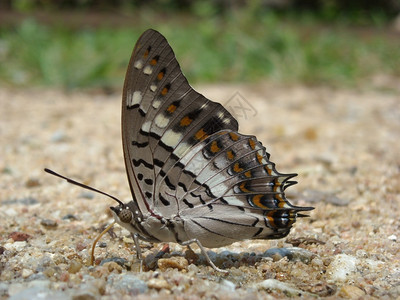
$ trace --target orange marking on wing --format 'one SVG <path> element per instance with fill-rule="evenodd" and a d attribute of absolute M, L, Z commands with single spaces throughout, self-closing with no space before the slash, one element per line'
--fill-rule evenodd
<path fill-rule="evenodd" d="M 231 150 L 230 150 L 226 152 L 228 160 L 230 160 L 234 159 L 235 156 Z"/>
<path fill-rule="evenodd" d="M 208 136 L 204 130 L 202 129 L 201 129 L 195 134 L 195 138 L 198 140 L 203 140 L 208 137 Z"/>
<path fill-rule="evenodd" d="M 263 156 L 261 155 L 257 152 L 256 155 L 258 161 L 261 165 L 263 158 Z"/>
<path fill-rule="evenodd" d="M 154 58 L 150 61 L 150 65 L 155 66 L 156 65 L 158 61 Z"/>
<path fill-rule="evenodd" d="M 264 217 L 266 217 L 268 221 L 271 226 L 276 227 L 273 216 L 271 216 L 271 213 L 268 214 Z M 273 212 L 272 213 L 273 215 Z"/>
<path fill-rule="evenodd" d="M 164 96 L 168 93 L 169 89 L 166 87 L 165 86 L 161 92 L 161 95 Z"/>
<path fill-rule="evenodd" d="M 247 178 L 251 178 L 252 176 L 250 169 L 249 171 L 245 172 L 244 174 Z"/>
<path fill-rule="evenodd" d="M 175 111 L 177 108 L 178 107 L 172 104 L 167 108 L 167 112 L 171 113 L 175 112 Z"/>
<path fill-rule="evenodd" d="M 159 81 L 163 79 L 164 75 L 164 72 L 160 72 L 159 74 L 158 72 L 157 79 L 158 81 L 159 79 Z"/>
<path fill-rule="evenodd" d="M 149 49 L 145 49 L 147 50 L 145 51 L 143 57 L 146 58 L 147 58 L 147 57 L 149 54 Z"/>
<path fill-rule="evenodd" d="M 256 145 L 256 143 L 253 139 L 249 139 L 249 144 L 252 150 L 254 150 Z"/>
<path fill-rule="evenodd" d="M 252 199 L 253 204 L 257 206 L 258 207 L 265 209 L 267 209 L 269 208 L 261 203 L 261 202 L 263 195 L 261 194 L 257 194 L 259 195 L 254 195 Z"/>
<path fill-rule="evenodd" d="M 221 150 L 218 146 L 217 142 L 215 141 L 214 140 L 211 144 L 211 148 L 210 148 L 212 153 L 216 153 L 220 151 Z"/>
<path fill-rule="evenodd" d="M 286 203 L 285 202 L 281 196 L 282 195 L 278 194 L 274 197 L 278 200 L 278 203 L 279 201 L 278 205 L 280 208 L 284 208 Z"/>
<path fill-rule="evenodd" d="M 265 167 L 266 172 L 267 170 L 268 175 L 271 175 L 272 173 L 272 171 L 268 166 L 267 164 Z"/>
<path fill-rule="evenodd" d="M 237 141 L 239 138 L 240 137 L 236 134 L 232 132 L 229 133 L 229 134 L 231 138 L 233 141 Z"/>
<path fill-rule="evenodd" d="M 238 173 L 243 171 L 243 168 L 241 168 L 239 163 L 237 162 L 235 163 L 233 168 L 234 172 Z"/>
<path fill-rule="evenodd" d="M 245 185 L 246 185 L 246 182 L 243 182 L 239 187 L 241 191 L 246 193 L 251 192 L 251 191 L 247 189 Z"/>
<path fill-rule="evenodd" d="M 281 183 L 280 183 L 278 178 L 274 180 L 274 182 L 273 191 L 276 192 L 281 185 Z"/>
<path fill-rule="evenodd" d="M 189 126 L 193 120 L 194 119 L 192 119 L 187 116 L 185 116 L 182 120 L 181 118 L 180 125 L 182 127 Z"/>

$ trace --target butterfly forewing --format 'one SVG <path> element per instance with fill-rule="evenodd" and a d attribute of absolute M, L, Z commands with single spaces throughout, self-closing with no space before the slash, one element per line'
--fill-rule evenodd
<path fill-rule="evenodd" d="M 195 91 L 188 83 L 180 68 L 173 51 L 164 37 L 154 30 L 148 30 L 139 38 L 132 55 L 125 80 L 122 111 L 122 130 L 125 161 L 132 193 L 142 211 L 154 211 L 166 216 L 176 213 L 178 208 L 177 198 L 169 196 L 166 192 L 174 191 L 178 184 L 178 173 L 182 171 L 183 165 L 179 163 L 180 158 L 194 146 L 203 140 L 209 135 L 224 128 L 238 130 L 237 121 L 219 104 L 211 101 Z"/>

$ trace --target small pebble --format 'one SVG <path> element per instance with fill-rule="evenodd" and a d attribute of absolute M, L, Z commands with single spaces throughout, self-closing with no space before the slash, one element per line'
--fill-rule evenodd
<path fill-rule="evenodd" d="M 134 296 L 145 293 L 148 291 L 148 287 L 146 283 L 142 280 L 138 278 L 134 275 L 128 274 L 110 274 L 107 279 L 107 281 L 112 287 L 118 291 L 126 291 L 130 296 Z"/>
<path fill-rule="evenodd" d="M 357 260 L 356 257 L 344 254 L 339 254 L 334 257 L 334 258 L 328 267 L 327 270 L 328 275 L 334 280 L 341 281 L 345 281 L 351 273 L 352 273 L 356 271 L 356 264 Z"/>
<path fill-rule="evenodd" d="M 143 261 L 143 265 L 145 268 L 145 270 L 154 270 L 156 268 L 158 259 L 156 258 L 156 254 L 154 253 L 150 253 L 145 257 Z"/>
<path fill-rule="evenodd" d="M 179 270 L 186 269 L 187 269 L 188 265 L 188 261 L 183 257 L 177 256 L 173 256 L 175 257 L 165 258 L 160 258 L 157 263 L 158 267 L 161 271 L 164 271 L 169 268 L 174 268 Z"/>
<path fill-rule="evenodd" d="M 19 241 L 12 243 L 8 243 L 4 244 L 4 248 L 7 250 L 11 251 L 15 251 L 19 252 L 23 250 L 27 244 L 27 242 L 25 241 Z"/>
<path fill-rule="evenodd" d="M 2 205 L 19 204 L 29 206 L 29 205 L 33 205 L 39 203 L 38 200 L 32 197 L 24 197 L 26 198 L 14 199 L 6 200 L 2 202 Z"/>
<path fill-rule="evenodd" d="M 360 299 L 365 296 L 365 295 L 364 291 L 359 288 L 355 286 L 349 285 L 344 285 L 340 290 L 338 295 L 347 299 Z"/>
<path fill-rule="evenodd" d="M 18 214 L 18 212 L 13 208 L 6 208 L 8 209 L 4 210 L 4 212 L 7 216 L 12 217 L 17 216 Z"/>
<path fill-rule="evenodd" d="M 14 240 L 15 241 L 26 241 L 30 238 L 32 237 L 29 234 L 21 232 L 13 232 L 9 234 L 8 238 L 10 238 Z"/>
<path fill-rule="evenodd" d="M 368 257 L 368 253 L 364 250 L 360 249 L 361 250 L 357 250 L 356 253 L 356 257 L 359 258 L 366 258 Z"/>
<path fill-rule="evenodd" d="M 291 253 L 292 257 L 292 259 L 290 260 L 296 261 L 300 261 L 304 263 L 309 263 L 315 255 L 315 254 L 308 250 L 302 248 L 296 247 L 291 247 L 286 249 Z"/>
<path fill-rule="evenodd" d="M 42 219 L 40 224 L 45 227 L 48 228 L 56 228 L 58 225 L 56 221 L 55 220 L 47 219 Z"/>
<path fill-rule="evenodd" d="M 70 263 L 68 270 L 69 273 L 74 274 L 80 271 L 80 270 L 82 266 L 82 265 L 79 261 L 73 260 L 71 260 Z"/>
<path fill-rule="evenodd" d="M 107 243 L 105 242 L 100 242 L 96 245 L 98 245 L 98 247 L 102 248 L 106 248 L 107 247 Z"/>
<path fill-rule="evenodd" d="M 75 215 L 71 214 L 68 214 L 64 216 L 61 218 L 64 220 L 77 220 L 77 217 Z"/>
<path fill-rule="evenodd" d="M 87 243 L 80 241 L 76 243 L 76 249 L 78 252 L 82 251 L 87 248 Z"/>
<path fill-rule="evenodd" d="M 397 241 L 397 236 L 395 235 L 391 235 L 387 238 L 392 241 Z"/>
<path fill-rule="evenodd" d="M 6 297 L 8 294 L 8 292 L 9 284 L 4 282 L 0 282 L 0 297 L 4 297 L 3 298 L 6 299 L 5 295 Z"/>
<path fill-rule="evenodd" d="M 44 276 L 45 275 L 49 278 L 53 278 L 57 273 L 57 272 L 56 268 L 52 267 L 47 267 L 49 268 L 45 268 L 43 271 Z"/>
<path fill-rule="evenodd" d="M 236 285 L 231 281 L 224 279 L 222 279 L 221 283 L 221 287 L 225 290 L 230 291 L 232 292 L 235 291 L 236 287 Z"/>
<path fill-rule="evenodd" d="M 64 142 L 68 141 L 68 137 L 64 131 L 63 131 L 60 130 L 53 133 L 50 140 L 53 142 L 57 143 Z"/>
<path fill-rule="evenodd" d="M 68 282 L 70 278 L 70 276 L 68 272 L 64 272 L 60 275 L 59 280 L 63 282 Z"/>
<path fill-rule="evenodd" d="M 292 257 L 291 253 L 285 248 L 271 248 L 264 252 L 263 257 L 271 257 L 274 261 L 278 261 L 282 259 L 284 257 L 288 257 L 288 259 L 291 259 Z"/>
<path fill-rule="evenodd" d="M 82 191 L 84 192 L 81 192 L 79 196 L 78 195 L 79 198 L 88 199 L 90 200 L 94 198 L 94 193 L 86 191 Z"/>
<path fill-rule="evenodd" d="M 128 266 L 128 261 L 126 259 L 118 257 L 111 257 L 113 258 L 108 258 L 101 261 L 100 264 L 101 266 L 111 262 L 115 263 L 122 267 L 127 268 Z"/>
<path fill-rule="evenodd" d="M 29 269 L 23 269 L 21 273 L 21 276 L 24 278 L 26 278 L 32 275 L 33 273 L 33 271 Z"/>
<path fill-rule="evenodd" d="M 320 258 L 316 257 L 313 260 L 312 258 L 311 265 L 315 267 L 320 268 L 322 269 L 324 266 L 323 262 Z"/>
<path fill-rule="evenodd" d="M 61 291 L 53 291 L 53 290 L 40 287 L 31 287 L 21 291 L 18 293 L 14 294 L 9 298 L 7 299 L 12 300 L 23 300 L 27 299 L 32 300 L 53 299 L 62 300 L 68 300 L 72 298 L 67 295 L 67 294 Z"/>
<path fill-rule="evenodd" d="M 111 261 L 107 262 L 102 264 L 101 265 L 107 269 L 109 273 L 116 271 L 117 273 L 121 273 L 123 269 L 122 270 L 122 266 L 115 262 Z"/>
<path fill-rule="evenodd" d="M 199 269 L 195 264 L 190 264 L 187 269 L 188 269 L 188 271 L 195 273 L 196 273 L 200 270 Z"/>
<path fill-rule="evenodd" d="M 310 293 L 305 292 L 294 287 L 289 284 L 280 281 L 275 279 L 267 279 L 257 284 L 258 289 L 271 290 L 279 290 L 285 293 L 286 296 L 298 297 L 301 296 L 309 294 Z"/>
<path fill-rule="evenodd" d="M 72 295 L 72 300 L 94 300 L 99 299 L 100 295 L 98 288 L 94 285 L 90 283 L 85 283 L 80 287 L 78 291 L 74 292 L 73 297 Z"/>
<path fill-rule="evenodd" d="M 150 278 L 152 279 L 148 280 L 147 285 L 149 288 L 153 288 L 158 290 L 165 289 L 169 289 L 171 288 L 167 281 L 165 279 L 161 278 Z"/>
<path fill-rule="evenodd" d="M 274 261 L 278 261 L 284 257 L 286 257 L 290 260 L 295 261 L 301 261 L 305 263 L 311 262 L 312 257 L 316 256 L 315 255 L 315 254 L 305 249 L 296 247 L 292 247 L 288 248 L 271 248 L 264 252 L 263 257 L 271 257 Z"/>
<path fill-rule="evenodd" d="M 34 178 L 32 178 L 28 179 L 25 183 L 25 186 L 28 188 L 37 187 L 41 185 L 38 179 Z"/>
<path fill-rule="evenodd" d="M 309 290 L 309 292 L 316 294 L 321 297 L 325 297 L 334 295 L 336 293 L 337 289 L 336 285 L 332 284 L 323 283 L 319 283 L 317 284 L 312 286 Z"/>

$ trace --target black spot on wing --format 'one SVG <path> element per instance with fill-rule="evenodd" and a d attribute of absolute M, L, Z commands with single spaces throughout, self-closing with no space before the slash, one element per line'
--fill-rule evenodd
<path fill-rule="evenodd" d="M 159 193 L 159 198 L 163 205 L 165 206 L 169 206 L 170 204 L 170 202 L 166 199 L 160 194 Z"/>
<path fill-rule="evenodd" d="M 154 169 L 154 168 L 153 164 L 151 164 L 147 162 L 142 159 L 137 160 L 133 159 L 132 160 L 132 161 L 135 167 L 139 167 L 142 164 L 146 167 L 150 169 Z"/>
<path fill-rule="evenodd" d="M 195 206 L 193 204 L 187 201 L 187 199 L 183 199 L 183 203 L 187 205 L 189 208 L 193 208 Z"/>

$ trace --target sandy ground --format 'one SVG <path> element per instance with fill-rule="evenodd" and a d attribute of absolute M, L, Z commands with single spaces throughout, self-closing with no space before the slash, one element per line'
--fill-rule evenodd
<path fill-rule="evenodd" d="M 120 134 L 120 95 L 83 94 L 44 90 L 18 90 L 0 89 L 0 219 L 0 299 L 127 299 L 136 294 L 139 298 L 218 299 L 261 299 L 276 297 L 380 298 L 393 299 L 400 297 L 400 90 L 393 89 L 377 90 L 367 88 L 348 90 L 317 87 L 285 87 L 267 84 L 253 86 L 198 86 L 197 90 L 229 107 L 237 115 L 242 133 L 255 135 L 263 142 L 280 172 L 297 172 L 299 184 L 289 188 L 288 194 L 293 204 L 315 206 L 309 218 L 299 219 L 287 238 L 272 241 L 262 240 L 240 242 L 224 248 L 214 249 L 209 253 L 217 265 L 230 271 L 228 276 L 214 271 L 200 258 L 179 245 L 171 244 L 170 251 L 157 261 L 155 256 L 163 245 L 142 244 L 146 261 L 145 270 L 140 274 L 132 242 L 127 232 L 116 225 L 112 235 L 105 235 L 96 249 L 96 264 L 109 257 L 115 259 L 94 267 L 89 266 L 90 247 L 93 240 L 112 219 L 108 207 L 114 204 L 112 200 L 69 184 L 42 171 L 47 167 L 126 200 L 131 198 L 124 168 Z"/>

